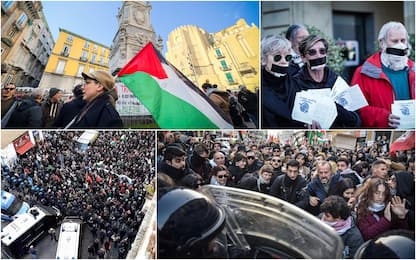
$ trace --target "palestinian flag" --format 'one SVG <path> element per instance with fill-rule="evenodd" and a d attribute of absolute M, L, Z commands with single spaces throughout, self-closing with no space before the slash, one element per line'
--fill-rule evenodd
<path fill-rule="evenodd" d="M 213 103 L 205 93 L 204 93 L 172 65 L 164 59 L 160 53 L 154 47 L 150 41 L 118 74 L 119 78 L 151 113 L 160 128 L 167 129 L 213 129 L 224 128 L 228 129 L 233 128 L 232 123 L 228 121 L 220 108 Z"/>
<path fill-rule="evenodd" d="M 415 132 L 413 131 L 406 131 L 405 133 L 398 138 L 391 144 L 390 149 L 390 154 L 394 157 L 396 156 L 396 152 L 398 151 L 402 151 L 414 149 L 415 145 Z"/>

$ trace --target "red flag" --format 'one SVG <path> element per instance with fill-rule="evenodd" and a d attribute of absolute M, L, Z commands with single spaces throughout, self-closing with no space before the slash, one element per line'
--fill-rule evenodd
<path fill-rule="evenodd" d="M 403 151 L 413 149 L 415 146 L 415 132 L 413 131 L 406 131 L 406 132 L 392 143 L 390 147 L 390 153 L 392 156 L 396 156 L 396 152 L 399 151 Z"/>
<path fill-rule="evenodd" d="M 91 186 L 93 181 L 91 177 L 87 172 L 85 178 L 87 182 L 88 182 Z"/>
<path fill-rule="evenodd" d="M 100 183 L 102 180 L 102 178 L 98 175 L 96 175 L 95 180 L 96 182 Z"/>
<path fill-rule="evenodd" d="M 13 144 L 16 152 L 21 155 L 23 154 L 30 149 L 36 145 L 31 141 L 28 131 L 26 133 L 20 136 L 20 137 L 13 141 Z"/>

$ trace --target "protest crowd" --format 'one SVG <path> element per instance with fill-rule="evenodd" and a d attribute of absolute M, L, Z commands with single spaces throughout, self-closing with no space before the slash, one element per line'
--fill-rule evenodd
<path fill-rule="evenodd" d="M 353 258 L 358 248 L 368 241 L 372 242 L 381 235 L 395 232 L 414 241 L 415 175 L 415 154 L 414 145 L 407 150 L 391 151 L 385 135 L 378 139 L 372 144 L 358 143 L 353 150 L 337 148 L 329 142 L 321 143 L 309 143 L 306 136 L 303 141 L 283 144 L 277 141 L 239 136 L 239 140 L 217 138 L 214 132 L 199 133 L 195 132 L 158 132 L 158 197 L 175 187 L 185 187 L 199 192 L 204 184 L 218 185 L 250 190 L 267 194 L 288 202 L 317 217 L 324 223 L 334 228 L 344 242 L 343 258 Z M 160 233 L 159 253 L 170 253 L 166 248 L 171 242 L 165 237 L 166 233 Z M 384 251 L 377 255 L 377 249 L 370 258 L 386 256 Z M 183 234 L 175 234 L 176 240 L 189 235 L 185 230 Z M 414 252 L 414 244 L 407 252 Z M 178 257 L 190 257 L 183 254 Z M 160 251 L 165 246 L 166 251 Z"/>
<path fill-rule="evenodd" d="M 152 184 L 155 172 L 154 166 L 154 144 L 155 136 L 154 132 L 137 132 L 114 131 L 98 132 L 97 138 L 85 149 L 81 149 L 80 144 L 76 141 L 83 132 L 79 131 L 60 131 L 48 132 L 43 132 L 45 138 L 34 147 L 18 157 L 15 163 L 9 167 L 3 165 L 2 178 L 2 189 L 11 192 L 32 206 L 38 204 L 57 207 L 63 216 L 77 216 L 85 223 L 92 234 L 94 241 L 88 244 L 89 258 L 114 258 L 110 255 L 125 258 L 140 226 L 144 215 L 142 209 L 148 191 L 146 187 Z"/>

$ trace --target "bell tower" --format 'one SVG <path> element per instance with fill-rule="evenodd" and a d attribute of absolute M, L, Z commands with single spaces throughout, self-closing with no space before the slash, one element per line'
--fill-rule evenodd
<path fill-rule="evenodd" d="M 163 41 L 160 36 L 156 39 L 156 34 L 150 21 L 150 12 L 152 7 L 148 1 L 123 1 L 121 8 L 119 8 L 117 16 L 119 28 L 115 36 L 111 47 L 109 65 L 111 73 L 114 75 L 126 64 L 150 41 L 151 41 L 157 50 L 161 51 L 163 47 Z"/>

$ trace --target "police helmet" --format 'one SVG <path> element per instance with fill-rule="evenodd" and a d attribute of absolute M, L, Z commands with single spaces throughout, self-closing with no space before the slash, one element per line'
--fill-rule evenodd
<path fill-rule="evenodd" d="M 386 235 L 388 236 L 383 236 L 376 239 L 369 240 L 360 246 L 355 253 L 354 258 L 359 259 L 415 259 L 415 245 L 414 240 L 402 235 Z"/>
<path fill-rule="evenodd" d="M 203 257 L 204 252 L 207 252 L 208 243 L 216 237 L 222 230 L 225 224 L 225 213 L 222 208 L 218 206 L 207 197 L 200 193 L 193 190 L 181 187 L 175 187 L 159 197 L 157 209 L 158 245 L 158 255 L 162 258 L 168 257 L 169 258 L 194 258 Z"/>

